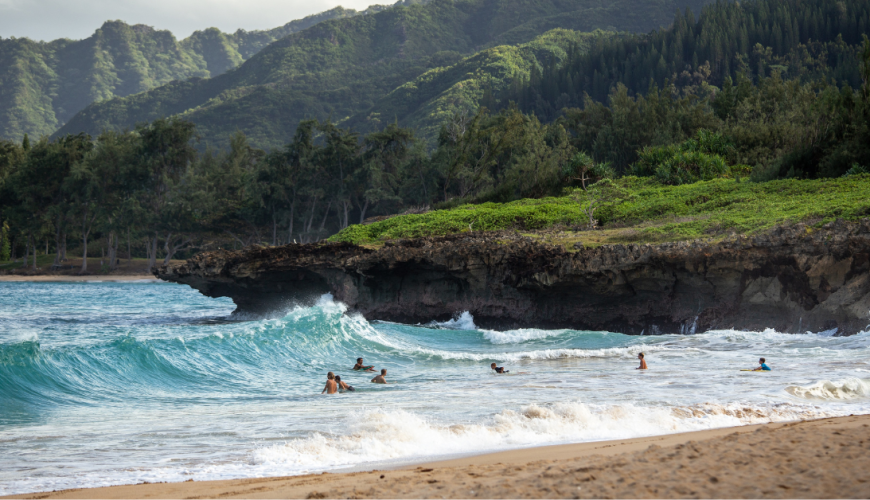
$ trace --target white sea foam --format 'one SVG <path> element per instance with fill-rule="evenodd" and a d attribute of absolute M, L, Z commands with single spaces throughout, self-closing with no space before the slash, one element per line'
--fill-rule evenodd
<path fill-rule="evenodd" d="M 476 330 L 479 328 L 475 325 L 473 316 L 470 312 L 464 311 L 448 321 L 441 322 L 433 321 L 425 326 L 434 327 L 457 330 Z"/>
<path fill-rule="evenodd" d="M 834 400 L 845 401 L 863 399 L 870 397 L 870 379 L 849 378 L 844 380 L 836 381 L 823 380 L 807 386 L 788 386 L 785 390 L 789 393 L 800 398 L 820 400 Z"/>
<path fill-rule="evenodd" d="M 258 449 L 253 452 L 253 462 L 258 465 L 283 466 L 288 471 L 310 471 L 378 461 L 400 460 L 409 461 L 417 458 L 490 451 L 547 444 L 620 439 L 758 423 L 835 416 L 841 413 L 822 411 L 814 408 L 780 404 L 771 406 L 706 404 L 683 407 L 639 407 L 631 405 L 599 405 L 568 402 L 549 405 L 530 404 L 516 411 L 504 410 L 485 424 L 442 424 L 432 422 L 416 414 L 400 410 L 369 410 L 342 435 L 315 433 L 308 437 Z"/>
<path fill-rule="evenodd" d="M 570 330 L 549 330 L 531 329 L 522 329 L 503 331 L 503 332 L 487 330 L 483 330 L 483 336 L 493 344 L 512 344 L 524 342 L 531 340 L 538 340 L 561 335 Z"/>

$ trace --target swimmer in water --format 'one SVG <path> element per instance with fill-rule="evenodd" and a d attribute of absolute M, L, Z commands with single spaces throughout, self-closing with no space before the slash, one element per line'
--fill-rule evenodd
<path fill-rule="evenodd" d="M 325 393 L 329 394 L 333 394 L 337 393 L 338 389 L 337 384 L 335 380 L 335 376 L 333 372 L 328 372 L 327 377 L 327 381 L 325 386 L 321 394 Z"/>
<path fill-rule="evenodd" d="M 364 366 L 363 363 L 363 358 L 359 357 L 361 358 L 357 358 L 357 362 L 353 368 L 353 370 L 357 371 L 361 370 L 366 371 L 374 371 L 374 367 L 373 365 L 369 366 Z"/>
<path fill-rule="evenodd" d="M 644 358 L 644 353 L 640 353 L 638 354 L 638 358 L 640 361 L 640 365 L 635 369 L 639 369 L 644 370 L 648 369 L 646 362 Z"/>
<path fill-rule="evenodd" d="M 491 369 L 495 371 L 496 373 L 500 374 L 509 373 L 509 370 L 505 370 L 504 367 L 500 367 L 496 366 L 496 363 L 491 363 Z"/>
<path fill-rule="evenodd" d="M 760 366 L 755 368 L 753 371 L 771 371 L 771 369 L 767 366 L 765 362 L 765 358 L 760 358 L 759 360 L 759 364 Z"/>
<path fill-rule="evenodd" d="M 341 392 L 347 391 L 351 392 L 355 391 L 354 387 L 349 385 L 346 383 L 342 381 L 340 376 L 336 376 L 335 378 L 335 382 L 336 382 L 338 386 L 338 390 Z"/>
<path fill-rule="evenodd" d="M 380 373 L 380 375 L 375 376 L 371 381 L 372 383 L 383 384 L 388 384 L 388 383 L 385 379 L 385 377 L 387 373 L 387 369 L 382 369 Z"/>

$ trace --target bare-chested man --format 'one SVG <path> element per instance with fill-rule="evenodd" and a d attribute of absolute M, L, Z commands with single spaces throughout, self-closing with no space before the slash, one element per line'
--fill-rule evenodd
<path fill-rule="evenodd" d="M 380 375 L 375 376 L 371 381 L 372 383 L 383 384 L 388 384 L 388 383 L 385 379 L 385 377 L 387 373 L 387 369 L 382 369 L 380 373 Z"/>
<path fill-rule="evenodd" d="M 644 353 L 638 353 L 638 358 L 640 362 L 640 364 L 636 369 L 644 370 L 648 369 L 647 364 L 644 358 L 645 358 Z"/>
<path fill-rule="evenodd" d="M 338 391 L 338 387 L 335 381 L 335 376 L 333 372 L 328 372 L 327 377 L 327 381 L 325 386 L 321 394 L 325 393 L 330 394 L 336 394 Z"/>
<path fill-rule="evenodd" d="M 354 387 L 342 381 L 340 376 L 335 376 L 335 382 L 337 383 L 339 391 L 343 392 L 346 391 L 352 392 L 355 391 Z"/>
<path fill-rule="evenodd" d="M 369 371 L 374 371 L 374 367 L 373 365 L 369 366 L 365 366 L 363 363 L 363 358 L 359 357 L 361 358 L 357 358 L 357 361 L 353 368 L 353 370 L 360 371 L 358 370 Z"/>

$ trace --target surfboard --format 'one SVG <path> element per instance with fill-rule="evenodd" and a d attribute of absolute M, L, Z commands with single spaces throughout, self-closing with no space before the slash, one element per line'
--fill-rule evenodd
<path fill-rule="evenodd" d="M 746 369 L 742 369 L 739 371 L 750 372 L 769 372 L 772 370 L 762 370 Z"/>

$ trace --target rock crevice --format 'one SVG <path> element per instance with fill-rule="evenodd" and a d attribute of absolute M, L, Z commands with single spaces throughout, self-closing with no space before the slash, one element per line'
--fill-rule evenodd
<path fill-rule="evenodd" d="M 799 223 L 750 237 L 736 237 L 719 242 L 611 245 L 572 251 L 513 233 L 478 232 L 391 242 L 376 250 L 344 243 L 300 245 L 202 253 L 180 265 L 161 267 L 154 272 L 160 279 L 190 285 L 209 297 L 232 297 L 240 312 L 262 314 L 287 308 L 292 303 L 310 304 L 326 292 L 367 318 L 412 323 L 447 319 L 462 311 L 471 312 L 478 326 L 496 328 L 530 327 L 604 330 L 633 334 L 689 332 L 728 328 L 754 330 L 773 328 L 780 332 L 832 331 L 846 335 L 866 329 L 870 323 L 870 220 L 854 223 L 838 221 L 813 229 Z"/>

